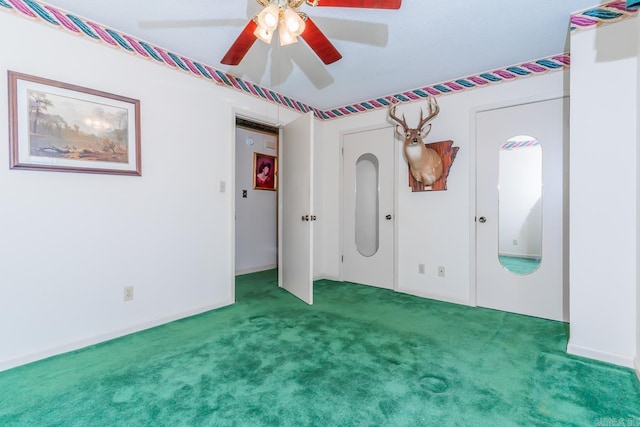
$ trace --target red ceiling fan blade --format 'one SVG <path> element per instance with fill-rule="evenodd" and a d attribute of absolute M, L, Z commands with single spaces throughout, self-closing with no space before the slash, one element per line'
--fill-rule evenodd
<path fill-rule="evenodd" d="M 254 34 L 258 24 L 252 19 L 251 19 L 238 37 L 227 52 L 221 61 L 222 64 L 229 65 L 238 65 L 242 60 L 257 38 Z"/>
<path fill-rule="evenodd" d="M 325 64 L 330 64 L 337 61 L 343 57 L 329 40 L 308 16 L 302 16 L 305 21 L 305 30 L 300 36 L 311 48 Z"/>
<path fill-rule="evenodd" d="M 307 0 L 307 3 L 312 6 L 333 7 L 344 7 L 363 8 L 386 9 L 399 9 L 401 6 L 402 0 Z"/>

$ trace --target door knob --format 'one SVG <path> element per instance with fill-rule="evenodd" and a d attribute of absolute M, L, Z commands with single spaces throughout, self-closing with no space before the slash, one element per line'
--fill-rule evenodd
<path fill-rule="evenodd" d="M 392 215 L 390 214 L 388 214 L 385 216 L 386 220 L 390 220 L 392 219 Z"/>
<path fill-rule="evenodd" d="M 303 220 L 301 221 L 309 221 L 309 215 L 303 215 L 301 219 Z"/>
<path fill-rule="evenodd" d="M 311 217 L 311 221 L 315 221 L 317 219 L 316 215 L 312 215 Z"/>
<path fill-rule="evenodd" d="M 481 223 L 485 223 L 486 221 L 486 217 L 482 216 L 479 218 L 479 222 Z"/>

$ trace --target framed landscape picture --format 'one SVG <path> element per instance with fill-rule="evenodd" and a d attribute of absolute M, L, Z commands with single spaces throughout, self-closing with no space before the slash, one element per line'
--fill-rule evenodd
<path fill-rule="evenodd" d="M 9 118 L 10 168 L 18 169 L 132 175 L 141 175 L 140 123 L 140 101 L 74 85 L 9 71 Z"/>
<path fill-rule="evenodd" d="M 253 188 L 259 190 L 277 190 L 277 157 L 259 153 L 254 153 L 253 174 Z"/>

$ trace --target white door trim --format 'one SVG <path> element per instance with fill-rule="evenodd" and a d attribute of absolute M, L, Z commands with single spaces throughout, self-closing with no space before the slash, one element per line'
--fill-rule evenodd
<path fill-rule="evenodd" d="M 340 131 L 339 136 L 340 163 L 339 164 L 339 222 L 338 229 L 340 245 L 338 257 L 339 269 L 339 280 L 344 281 L 342 256 L 344 252 L 344 231 L 343 227 L 344 213 L 344 158 L 343 154 L 344 150 L 344 140 L 346 135 L 394 127 L 390 124 L 386 123 Z M 394 231 L 393 252 L 393 290 L 397 292 L 398 280 L 398 244 L 399 224 L 397 220 L 399 213 L 398 181 L 397 176 L 399 168 L 398 144 L 393 150 L 394 156 L 392 162 L 394 181 L 392 188 L 394 201 L 394 216 L 393 227 Z M 397 138 L 394 138 L 394 143 L 397 143 Z"/>
<path fill-rule="evenodd" d="M 477 243 L 476 234 L 476 224 L 475 220 L 477 199 L 476 177 L 477 171 L 477 142 L 476 138 L 477 118 L 477 113 L 522 105 L 532 103 L 551 100 L 560 98 L 569 97 L 570 94 L 568 90 L 553 91 L 532 96 L 513 99 L 477 106 L 470 109 L 469 124 L 469 156 L 470 160 L 469 167 L 469 238 L 469 304 L 477 307 L 477 294 L 476 290 L 477 282 L 476 247 Z M 565 242 L 567 252 L 569 243 L 567 238 Z M 565 162 L 569 161 L 568 156 Z M 565 303 L 568 304 L 568 297 Z"/>

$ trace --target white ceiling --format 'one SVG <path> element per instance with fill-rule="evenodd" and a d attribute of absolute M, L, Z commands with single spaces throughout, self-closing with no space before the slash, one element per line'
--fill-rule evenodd
<path fill-rule="evenodd" d="M 325 66 L 302 40 L 294 45 L 279 47 L 275 36 L 271 46 L 257 40 L 242 62 L 236 68 L 220 64 L 221 59 L 249 20 L 261 7 L 253 0 L 48 0 L 49 4 L 237 76 L 266 87 L 320 109 L 327 109 L 467 76 L 568 51 L 569 18 L 571 13 L 598 5 L 594 0 L 497 0 L 490 1 L 458 0 L 439 1 L 429 0 L 404 0 L 400 10 L 381 10 L 301 6 L 343 55 L 343 60 Z"/>

